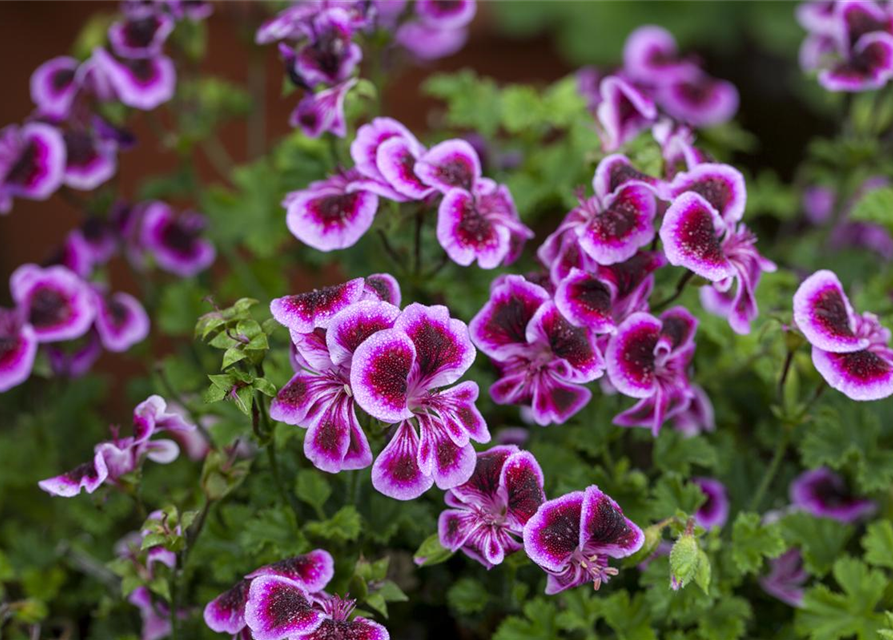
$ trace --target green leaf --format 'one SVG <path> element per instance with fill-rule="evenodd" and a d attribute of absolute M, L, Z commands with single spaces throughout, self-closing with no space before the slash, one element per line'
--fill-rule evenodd
<path fill-rule="evenodd" d="M 341 508 L 330 519 L 320 522 L 310 522 L 303 526 L 308 535 L 319 537 L 335 542 L 348 542 L 358 539 L 362 526 L 362 518 L 354 506 L 348 505 Z"/>
<path fill-rule="evenodd" d="M 467 616 L 482 612 L 486 607 L 489 601 L 490 593 L 482 583 L 472 578 L 461 578 L 450 587 L 447 593 L 447 600 L 451 608 L 460 616 Z"/>
<path fill-rule="evenodd" d="M 554 603 L 541 598 L 537 598 L 526 603 L 523 608 L 524 618 L 512 616 L 505 619 L 492 637 L 492 640 L 554 640 L 558 637 L 556 620 L 557 612 Z"/>
<path fill-rule="evenodd" d="M 812 574 L 822 576 L 828 573 L 836 560 L 840 557 L 853 533 L 853 527 L 827 518 L 816 518 L 805 513 L 794 513 L 784 517 L 779 524 L 788 547 L 796 546 L 801 550 L 807 570 Z"/>
<path fill-rule="evenodd" d="M 627 640 L 655 640 L 657 637 L 651 625 L 649 608 L 642 593 L 637 593 L 633 598 L 626 592 L 620 591 L 613 594 L 603 602 L 602 610 L 607 624 L 617 633 L 619 638 Z"/>
<path fill-rule="evenodd" d="M 319 472 L 308 470 L 303 470 L 299 472 L 296 483 L 296 494 L 298 498 L 314 507 L 314 509 L 321 509 L 331 495 L 332 490 L 327 480 Z"/>
<path fill-rule="evenodd" d="M 893 232 L 893 187 L 881 187 L 867 192 L 857 203 L 849 215 L 850 220 L 875 223 L 885 227 L 888 231 Z"/>
<path fill-rule="evenodd" d="M 665 473 L 655 485 L 649 505 L 651 517 L 655 520 L 660 520 L 675 515 L 680 511 L 688 515 L 694 514 L 698 508 L 707 499 L 700 487 L 692 483 L 685 483 L 680 475 L 673 473 Z"/>
<path fill-rule="evenodd" d="M 719 600 L 704 613 L 698 617 L 698 627 L 703 637 L 713 640 L 736 640 L 745 636 L 748 621 L 752 615 L 751 605 L 744 598 L 725 596 Z"/>
<path fill-rule="evenodd" d="M 866 562 L 879 567 L 893 569 L 893 524 L 888 520 L 881 520 L 869 524 L 867 530 L 867 534 L 862 538 L 862 544 L 865 550 L 865 557 Z"/>
<path fill-rule="evenodd" d="M 755 573 L 759 571 L 765 558 L 773 558 L 782 554 L 786 548 L 784 540 L 777 524 L 763 525 L 759 514 L 743 512 L 738 515 L 733 526 L 732 541 L 732 558 L 740 571 L 744 573 Z"/>
<path fill-rule="evenodd" d="M 439 539 L 439 535 L 435 533 L 426 538 L 414 554 L 414 560 L 422 566 L 430 566 L 444 562 L 452 556 L 452 552 L 442 546 Z"/>
<path fill-rule="evenodd" d="M 655 465 L 663 471 L 673 471 L 685 476 L 690 475 L 692 464 L 707 468 L 713 468 L 717 462 L 716 450 L 710 445 L 706 438 L 700 436 L 686 437 L 677 431 L 669 431 L 656 439 L 653 453 Z"/>

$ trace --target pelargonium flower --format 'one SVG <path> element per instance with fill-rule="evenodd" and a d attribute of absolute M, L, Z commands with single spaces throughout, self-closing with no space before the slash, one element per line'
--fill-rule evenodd
<path fill-rule="evenodd" d="M 270 306 L 273 317 L 281 324 L 298 334 L 309 334 L 318 328 L 327 328 L 336 314 L 361 300 L 365 291 L 363 278 L 356 278 L 345 283 L 325 287 L 308 292 L 274 299 Z"/>
<path fill-rule="evenodd" d="M 634 138 L 642 131 L 648 128 L 657 118 L 658 112 L 653 100 L 627 81 L 617 76 L 608 76 L 602 80 L 600 87 L 601 101 L 597 109 L 597 117 L 601 127 L 602 146 L 607 153 L 615 151 Z"/>
<path fill-rule="evenodd" d="M 623 70 L 635 82 L 650 86 L 657 86 L 691 79 L 700 73 L 697 65 L 692 61 L 680 57 L 675 39 L 669 31 L 656 25 L 645 25 L 634 30 L 626 39 L 623 52 Z"/>
<path fill-rule="evenodd" d="M 475 470 L 468 482 L 446 491 L 445 500 L 450 508 L 439 514 L 438 531 L 441 544 L 452 551 L 460 550 L 489 569 L 503 561 L 504 557 L 522 548 L 519 539 L 523 532 L 523 527 L 545 500 L 542 470 L 533 455 L 514 446 L 497 446 L 478 454 Z"/>
<path fill-rule="evenodd" d="M 190 277 L 202 271 L 211 265 L 215 259 L 216 251 L 212 243 L 201 236 L 206 224 L 204 216 L 194 212 L 189 212 L 176 216 L 170 206 L 163 202 L 155 201 L 147 204 L 144 210 L 140 232 L 140 237 L 143 248 L 152 254 L 160 267 L 169 272 L 182 277 Z"/>
<path fill-rule="evenodd" d="M 631 314 L 619 327 L 609 341 L 605 355 L 608 377 L 612 385 L 621 393 L 640 400 L 632 407 L 614 417 L 614 423 L 621 426 L 648 426 L 656 437 L 665 420 L 672 417 L 687 407 L 693 395 L 687 371 L 695 349 L 694 336 L 699 322 L 683 307 L 675 307 L 665 311 L 658 317 L 642 312 Z"/>
<path fill-rule="evenodd" d="M 10 288 L 13 299 L 31 326 L 38 342 L 51 342 L 75 339 L 85 334 L 92 324 L 95 316 L 95 307 L 90 286 L 74 273 L 63 266 L 54 266 L 43 268 L 33 264 L 25 264 L 16 269 L 10 279 Z"/>
<path fill-rule="evenodd" d="M 478 394 L 477 383 L 465 382 L 453 386 L 474 362 L 475 352 L 464 323 L 451 317 L 448 308 L 441 306 L 429 307 L 414 303 L 404 309 L 391 328 L 373 334 L 356 348 L 351 366 L 350 385 L 356 402 L 370 415 L 384 422 L 398 425 L 390 441 L 375 461 L 372 471 L 373 486 L 385 495 L 403 500 L 416 498 L 436 483 L 440 489 L 449 489 L 467 481 L 474 471 L 475 451 L 469 440 L 484 443 L 491 439 L 487 426 L 475 405 Z"/>
<path fill-rule="evenodd" d="M 93 53 L 91 70 L 96 76 L 93 81 L 104 83 L 123 104 L 140 110 L 149 111 L 170 100 L 173 96 L 176 86 L 176 70 L 173 62 L 168 56 L 160 55 L 149 58 L 132 59 L 128 58 L 117 59 L 104 49 L 98 47 Z"/>
<path fill-rule="evenodd" d="M 38 340 L 34 330 L 25 320 L 22 313 L 15 309 L 6 309 L 0 308 L 0 394 L 22 383 L 30 376 L 37 350 Z"/>
<path fill-rule="evenodd" d="M 60 132 L 52 126 L 35 122 L 22 126 L 10 125 L 0 130 L 0 214 L 6 213 L 11 209 L 13 196 L 35 200 L 45 200 L 60 187 L 64 174 L 66 158 L 65 145 Z"/>
<path fill-rule="evenodd" d="M 699 477 L 692 478 L 692 482 L 698 486 L 706 497 L 706 501 L 699 507 L 694 516 L 697 523 L 706 529 L 723 527 L 727 520 L 729 512 L 729 500 L 725 486 L 717 480 L 710 478 Z"/>
<path fill-rule="evenodd" d="M 100 290 L 94 290 L 94 297 L 96 309 L 95 327 L 105 349 L 114 352 L 122 352 L 128 350 L 133 345 L 143 341 L 148 335 L 150 326 L 149 317 L 141 303 L 131 295 L 123 292 L 116 292 L 106 296 Z"/>
<path fill-rule="evenodd" d="M 30 81 L 30 91 L 32 100 L 36 106 L 39 114 L 55 120 L 63 120 L 68 117 L 73 102 L 79 88 L 76 79 L 76 74 L 79 64 L 77 59 L 67 56 L 58 56 L 43 63 L 33 72 Z"/>
<path fill-rule="evenodd" d="M 673 416 L 673 428 L 687 437 L 716 430 L 713 405 L 705 391 L 700 385 L 691 384 L 692 398 L 687 408 Z"/>
<path fill-rule="evenodd" d="M 416 15 L 427 25 L 441 29 L 456 29 L 467 26 L 475 16 L 476 10 L 476 0 L 459 0 L 455 2 L 444 2 L 437 0 L 417 0 L 414 7 Z"/>
<path fill-rule="evenodd" d="M 64 178 L 64 184 L 74 189 L 89 191 L 94 189 L 108 180 L 113 176 L 117 168 L 117 147 L 113 142 L 101 139 L 96 133 L 81 129 L 70 129 L 63 134 L 66 150 L 66 158 Z"/>
<path fill-rule="evenodd" d="M 291 126 L 300 128 L 305 135 L 312 138 L 318 137 L 324 133 L 329 132 L 338 137 L 343 137 L 346 133 L 346 123 L 344 113 L 344 101 L 348 92 L 356 83 L 357 79 L 350 79 L 337 85 L 314 94 L 309 93 L 304 96 L 290 116 L 289 122 Z"/>
<path fill-rule="evenodd" d="M 468 39 L 468 32 L 467 28 L 453 29 L 442 29 L 430 26 L 421 21 L 408 21 L 399 26 L 395 34 L 395 42 L 404 48 L 416 58 L 421 61 L 433 61 L 451 55 L 457 52 L 464 46 Z"/>
<path fill-rule="evenodd" d="M 314 594 L 322 591 L 331 580 L 334 574 L 334 562 L 332 556 L 326 551 L 318 549 L 306 554 L 297 556 L 283 560 L 256 570 L 235 584 L 232 588 L 221 594 L 207 604 L 204 610 L 204 621 L 209 628 L 216 632 L 237 635 L 247 628 L 245 617 L 245 609 L 248 602 L 249 590 L 253 579 L 260 576 L 280 576 L 301 585 L 308 594 Z"/>
<path fill-rule="evenodd" d="M 617 569 L 609 566 L 609 558 L 623 558 L 632 555 L 643 546 L 645 538 L 643 531 L 624 515 L 619 505 L 594 485 L 583 491 L 573 492 L 544 503 L 523 528 L 524 550 L 532 560 L 547 572 L 548 578 L 545 594 L 550 595 L 590 582 L 598 589 L 619 573 Z"/>
<path fill-rule="evenodd" d="M 812 357 L 815 367 L 830 386 L 854 400 L 873 400 L 885 398 L 893 394 L 893 350 L 889 348 L 890 331 L 881 325 L 875 315 L 870 313 L 856 314 L 837 276 L 829 270 L 820 270 L 805 280 L 794 295 L 794 321 L 812 347 Z"/>
<path fill-rule="evenodd" d="M 136 407 L 133 416 L 133 436 L 119 438 L 116 427 L 112 428 L 113 439 L 100 443 L 95 446 L 93 459 L 64 474 L 39 482 L 38 486 L 51 495 L 66 497 L 76 496 L 83 490 L 91 494 L 104 484 L 118 484 L 122 477 L 139 469 L 144 459 L 148 458 L 160 464 L 168 464 L 178 458 L 179 448 L 173 440 L 151 440 L 155 432 L 192 430 L 196 427 L 188 423 L 179 414 L 167 412 L 165 400 L 158 396 L 152 396 Z"/>
<path fill-rule="evenodd" d="M 351 188 L 355 190 L 365 190 L 398 202 L 424 199 L 433 193 L 434 189 L 423 182 L 415 172 L 416 160 L 425 153 L 425 148 L 405 126 L 391 118 L 379 117 L 359 128 L 350 149 L 357 171 L 364 176 L 355 181 Z"/>
<path fill-rule="evenodd" d="M 790 498 L 793 505 L 817 517 L 826 517 L 845 523 L 854 522 L 876 511 L 876 505 L 873 501 L 854 496 L 841 476 L 826 468 L 819 468 L 802 473 L 790 485 Z"/>
<path fill-rule="evenodd" d="M 734 85 L 727 81 L 713 78 L 703 72 L 692 77 L 683 79 L 659 87 L 656 96 L 662 109 L 673 118 L 697 127 L 709 127 L 724 123 L 731 119 L 738 110 L 739 94 Z"/>
<path fill-rule="evenodd" d="M 354 392 L 351 379 L 352 361 L 355 352 L 362 343 L 376 333 L 392 328 L 400 313 L 398 308 L 386 302 L 369 300 L 355 302 L 332 317 L 325 330 L 307 334 L 293 334 L 293 339 L 301 364 L 295 375 L 279 392 L 270 407 L 271 418 L 308 429 L 304 442 L 304 454 L 317 468 L 333 473 L 346 469 L 361 469 L 372 463 L 372 455 L 367 439 L 356 417 Z"/>
<path fill-rule="evenodd" d="M 364 179 L 355 169 L 330 176 L 324 180 L 311 183 L 306 189 L 289 193 L 282 204 L 287 210 L 286 224 L 294 236 L 302 242 L 318 250 L 327 252 L 352 246 L 366 233 L 371 226 L 378 208 L 378 195 L 362 188 L 353 189 L 352 185 Z"/>
<path fill-rule="evenodd" d="M 358 44 L 352 42 L 353 28 L 351 17 L 345 9 L 337 7 L 323 9 L 311 20 L 306 21 L 306 30 L 311 39 L 298 50 L 295 62 L 295 71 L 307 86 L 313 86 L 320 83 L 333 85 L 343 81 L 349 77 L 362 59 L 362 50 Z"/>
<path fill-rule="evenodd" d="M 117 241 L 113 227 L 108 221 L 96 216 L 89 216 L 80 227 L 71 231 L 69 237 L 82 246 L 82 250 L 88 255 L 89 261 L 93 264 L 106 264 L 118 250 Z"/>
<path fill-rule="evenodd" d="M 760 585 L 767 593 L 793 607 L 801 607 L 803 602 L 804 586 L 809 577 L 804 565 L 802 554 L 798 548 L 791 548 L 780 556 L 769 560 L 770 572 L 759 580 Z"/>
<path fill-rule="evenodd" d="M 80 338 L 64 342 L 56 342 L 43 345 L 42 350 L 46 355 L 53 374 L 58 377 L 73 378 L 78 378 L 88 373 L 102 354 L 103 346 L 97 331 L 93 328 Z"/>
<path fill-rule="evenodd" d="M 138 59 L 149 58 L 161 54 L 164 43 L 174 28 L 174 20 L 168 15 L 157 12 L 136 16 L 125 16 L 123 20 L 118 20 L 109 27 L 108 35 L 111 46 L 115 53 L 123 58 L 131 58 Z"/>
<path fill-rule="evenodd" d="M 439 143 L 424 153 L 415 164 L 415 174 L 426 184 L 445 194 L 454 189 L 472 191 L 482 175 L 480 158 L 470 143 L 461 139 L 453 139 Z"/>
<path fill-rule="evenodd" d="M 616 194 L 621 187 L 629 183 L 641 184 L 651 188 L 656 195 L 661 196 L 666 188 L 664 181 L 659 178 L 649 175 L 635 168 L 627 156 L 620 154 L 611 154 L 602 159 L 597 166 L 592 182 L 595 195 L 601 199 L 605 199 Z"/>
<path fill-rule="evenodd" d="M 490 388 L 491 397 L 499 404 L 530 404 L 534 421 L 543 426 L 555 423 L 561 424 L 587 404 L 592 393 L 581 384 L 598 379 L 604 372 L 604 359 L 595 344 L 593 332 L 584 327 L 576 327 L 563 317 L 545 289 L 518 276 L 508 276 L 493 283 L 490 299 L 472 320 L 470 330 L 475 344 L 495 361 L 500 377 Z"/>
<path fill-rule="evenodd" d="M 356 601 L 323 594 L 316 595 L 308 593 L 301 583 L 279 576 L 264 576 L 253 580 L 250 587 L 245 612 L 245 619 L 255 640 L 281 640 L 286 637 L 292 640 L 325 640 L 338 639 L 361 640 L 390 640 L 386 629 L 377 623 L 360 616 L 349 619 Z"/>
<path fill-rule="evenodd" d="M 476 261 L 481 268 L 490 269 L 510 263 L 519 256 L 525 242 L 535 234 L 521 221 L 508 188 L 487 179 L 479 179 L 471 192 L 458 187 L 449 190 L 443 198 L 438 208 L 437 239 L 449 257 L 459 265 L 468 266 Z"/>
<path fill-rule="evenodd" d="M 715 293 L 706 294 L 705 307 L 709 311 L 727 316 L 732 330 L 746 335 L 750 329 L 750 322 L 759 314 L 754 293 L 762 273 L 776 270 L 775 264 L 760 255 L 755 246 L 756 236 L 742 224 L 735 225 L 733 209 L 729 206 L 725 217 L 706 199 L 694 191 L 686 191 L 676 198 L 665 214 L 660 231 L 660 235 L 668 261 L 675 266 L 682 266 L 712 282 Z M 736 280 L 737 288 L 734 294 L 728 293 Z"/>

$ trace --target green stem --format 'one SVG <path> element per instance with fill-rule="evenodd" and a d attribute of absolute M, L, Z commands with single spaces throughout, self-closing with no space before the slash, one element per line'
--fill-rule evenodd
<path fill-rule="evenodd" d="M 667 298 L 653 305 L 652 310 L 653 313 L 661 310 L 680 297 L 684 290 L 687 284 L 691 281 L 695 274 L 691 271 L 686 271 L 677 283 L 674 293 Z"/>
<path fill-rule="evenodd" d="M 769 488 L 776 476 L 787 450 L 789 437 L 787 427 L 778 442 L 776 448 L 774 455 L 766 471 L 758 488 L 751 501 L 749 508 L 750 511 L 757 511 Z"/>

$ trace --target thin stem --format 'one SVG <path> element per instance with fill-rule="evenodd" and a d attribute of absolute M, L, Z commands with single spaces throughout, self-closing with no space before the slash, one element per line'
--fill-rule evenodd
<path fill-rule="evenodd" d="M 300 519 L 300 508 L 291 494 L 287 489 L 282 479 L 275 447 L 275 440 L 271 438 L 266 447 L 269 462 L 273 479 L 279 493 L 284 502 L 290 506 L 298 519 Z M 320 519 L 325 519 L 324 516 Z"/>
<path fill-rule="evenodd" d="M 439 273 L 449 262 L 449 256 L 444 252 L 440 260 L 435 266 L 425 277 L 426 279 L 430 279 Z"/>
<path fill-rule="evenodd" d="M 404 268 L 403 260 L 399 254 L 393 247 L 382 229 L 378 229 L 377 231 L 385 251 L 394 262 L 396 266 L 400 267 L 402 271 Z"/>
<path fill-rule="evenodd" d="M 191 424 L 195 425 L 200 434 L 203 436 L 210 446 L 214 447 L 213 441 L 207 429 L 201 424 L 199 420 L 179 393 L 175 390 L 166 373 L 162 364 L 158 363 L 155 367 L 155 371 L 163 387 L 169 398 L 176 400 L 185 411 Z"/>
<path fill-rule="evenodd" d="M 784 363 L 781 375 L 780 375 L 777 387 L 777 394 L 779 403 L 782 401 L 783 397 L 784 386 L 787 380 L 790 371 L 794 356 L 794 351 L 788 350 Z"/>
<path fill-rule="evenodd" d="M 787 449 L 789 437 L 787 427 L 778 442 L 774 455 L 766 471 L 758 488 L 751 501 L 749 508 L 750 511 L 757 511 L 769 487 L 777 474 Z"/>
<path fill-rule="evenodd" d="M 201 143 L 201 147 L 209 161 L 215 170 L 228 184 L 232 181 L 230 177 L 235 166 L 233 159 L 219 138 L 216 134 L 212 134 Z"/>
<path fill-rule="evenodd" d="M 676 287 L 673 294 L 667 298 L 653 305 L 652 310 L 656 312 L 661 310 L 680 297 L 684 290 L 687 284 L 691 281 L 695 274 L 691 271 L 686 271 L 677 283 Z"/>

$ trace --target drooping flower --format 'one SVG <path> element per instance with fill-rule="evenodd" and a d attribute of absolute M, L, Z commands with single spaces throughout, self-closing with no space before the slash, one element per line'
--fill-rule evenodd
<path fill-rule="evenodd" d="M 315 249 L 326 252 L 349 247 L 355 244 L 370 228 L 377 212 L 379 200 L 376 194 L 360 187 L 354 190 L 350 187 L 363 177 L 354 169 L 333 175 L 324 180 L 311 183 L 306 189 L 288 194 L 283 202 L 287 212 L 286 222 L 289 229 L 296 238 Z"/>
<path fill-rule="evenodd" d="M 59 497 L 74 497 L 83 490 L 91 494 L 105 483 L 118 484 L 122 477 L 139 469 L 144 459 L 148 458 L 160 464 L 168 464 L 178 457 L 179 449 L 175 441 L 163 439 L 151 440 L 155 433 L 167 431 L 183 431 L 192 430 L 196 427 L 188 423 L 178 414 L 168 412 L 165 401 L 160 396 L 152 396 L 136 407 L 133 416 L 133 436 L 119 437 L 116 428 L 112 428 L 113 439 L 96 444 L 93 459 L 64 474 L 39 482 L 39 487 L 46 492 Z"/>
<path fill-rule="evenodd" d="M 293 557 L 260 568 L 249 574 L 232 587 L 209 602 L 204 609 L 204 620 L 207 626 L 215 632 L 236 635 L 246 630 L 245 610 L 248 603 L 250 587 L 254 578 L 261 576 L 278 576 L 300 584 L 309 595 L 321 592 L 331 580 L 334 574 L 334 562 L 332 556 L 324 550 L 318 549 L 306 554 Z"/>
<path fill-rule="evenodd" d="M 658 117 L 657 109 L 652 99 L 627 81 L 617 76 L 608 76 L 602 80 L 600 87 L 601 101 L 597 109 L 597 117 L 601 126 L 602 144 L 606 153 L 615 151 L 634 138 L 642 131 L 648 128 Z"/>
<path fill-rule="evenodd" d="M 663 312 L 659 318 L 644 312 L 631 314 L 619 327 L 609 341 L 605 355 L 608 379 L 621 394 L 640 399 L 634 406 L 613 418 L 616 425 L 649 427 L 656 437 L 663 423 L 688 407 L 693 395 L 687 371 L 695 349 L 694 336 L 699 322 L 683 307 L 675 307 Z"/>
<path fill-rule="evenodd" d="M 356 83 L 357 79 L 350 79 L 337 85 L 314 94 L 309 93 L 303 97 L 290 116 L 289 122 L 291 126 L 300 128 L 305 135 L 312 138 L 318 137 L 324 133 L 329 132 L 338 137 L 343 137 L 346 133 L 346 123 L 344 113 L 344 101 L 348 92 Z"/>
<path fill-rule="evenodd" d="M 174 20 L 168 15 L 157 12 L 142 15 L 126 16 L 122 19 L 117 21 L 110 26 L 108 32 L 109 41 L 115 53 L 123 58 L 144 59 L 159 55 L 166 40 L 174 28 Z"/>
<path fill-rule="evenodd" d="M 691 480 L 698 486 L 706 497 L 706 501 L 699 507 L 695 514 L 695 519 L 698 524 L 706 529 L 723 527 L 727 520 L 729 512 L 729 500 L 725 486 L 717 480 L 710 478 L 698 477 Z"/>
<path fill-rule="evenodd" d="M 490 299 L 472 321 L 470 327 L 472 338 L 479 348 L 494 360 L 501 376 L 489 391 L 497 404 L 530 404 L 534 421 L 543 426 L 555 423 L 562 424 L 589 402 L 592 393 L 581 384 L 598 379 L 604 372 L 604 359 L 595 344 L 593 332 L 587 328 L 574 326 L 563 317 L 545 289 L 518 276 L 508 276 L 493 284 Z"/>
<path fill-rule="evenodd" d="M 65 145 L 60 132 L 52 126 L 35 122 L 22 126 L 10 125 L 0 130 L 0 214 L 8 212 L 11 208 L 13 198 L 17 197 L 35 200 L 45 200 L 60 187 L 64 175 L 66 158 Z"/>
<path fill-rule="evenodd" d="M 77 59 L 67 56 L 61 56 L 50 59 L 39 66 L 33 73 L 30 80 L 30 91 L 32 100 L 36 106 L 39 114 L 55 120 L 63 120 L 67 118 L 78 89 L 76 74 L 79 64 Z"/>
<path fill-rule="evenodd" d="M 362 189 L 398 202 L 424 199 L 433 193 L 434 189 L 423 182 L 415 172 L 416 160 L 425 153 L 425 149 L 408 129 L 397 121 L 390 118 L 379 117 L 360 127 L 351 146 L 351 156 L 356 164 L 356 169 L 363 177 L 354 182 L 351 189 Z"/>
<path fill-rule="evenodd" d="M 854 496 L 841 476 L 826 468 L 819 468 L 802 473 L 790 485 L 790 498 L 793 505 L 817 517 L 829 518 L 845 523 L 854 522 L 876 511 L 876 505 L 873 501 Z"/>
<path fill-rule="evenodd" d="M 618 569 L 609 566 L 609 558 L 624 558 L 637 552 L 644 544 L 645 536 L 641 529 L 624 515 L 619 505 L 594 485 L 583 491 L 573 492 L 544 503 L 524 527 L 523 535 L 525 551 L 532 560 L 547 572 L 548 578 L 545 594 L 550 595 L 587 583 L 592 583 L 596 589 L 618 574 Z"/>
<path fill-rule="evenodd" d="M 96 309 L 95 327 L 105 349 L 114 352 L 122 352 L 128 350 L 133 345 L 143 341 L 148 335 L 150 326 L 149 317 L 141 303 L 131 295 L 123 292 L 117 292 L 107 295 L 95 289 L 94 294 Z"/>
<path fill-rule="evenodd" d="M 38 341 L 33 328 L 24 319 L 19 311 L 15 309 L 0 309 L 0 394 L 22 383 L 30 376 L 38 346 Z"/>
<path fill-rule="evenodd" d="M 310 37 L 308 42 L 298 50 L 295 61 L 295 71 L 305 84 L 311 87 L 320 83 L 334 85 L 347 79 L 362 59 L 362 50 L 358 44 L 352 42 L 353 28 L 351 17 L 345 9 L 338 7 L 323 9 L 311 20 L 307 20 L 306 31 Z"/>
<path fill-rule="evenodd" d="M 116 58 L 103 48 L 96 48 L 93 53 L 91 70 L 95 75 L 94 82 L 104 83 L 123 104 L 140 110 L 149 111 L 170 100 L 173 96 L 176 86 L 176 71 L 173 61 L 163 54 L 148 58 Z"/>
<path fill-rule="evenodd" d="M 542 471 L 533 455 L 514 446 L 497 446 L 478 454 L 474 473 L 467 482 L 446 492 L 445 501 L 450 508 L 441 513 L 438 522 L 438 531 L 441 544 L 452 551 L 460 550 L 489 569 L 503 561 L 504 557 L 522 548 L 520 539 L 525 524 L 545 500 Z"/>
<path fill-rule="evenodd" d="M 471 192 L 461 188 L 453 188 L 446 193 L 438 207 L 437 239 L 449 257 L 459 265 L 468 266 L 476 261 L 481 268 L 490 269 L 510 263 L 518 257 L 526 241 L 534 236 L 533 232 L 521 221 L 508 188 L 487 179 L 479 179 Z"/>
<path fill-rule="evenodd" d="M 162 269 L 182 277 L 190 277 L 206 269 L 213 263 L 216 253 L 213 244 L 202 236 L 206 221 L 203 215 L 193 212 L 187 212 L 176 216 L 170 206 L 163 202 L 155 201 L 146 204 L 142 217 L 140 236 L 142 247 L 154 256 L 157 263 Z"/>
<path fill-rule="evenodd" d="M 25 264 L 16 269 L 10 279 L 10 288 L 14 301 L 31 327 L 38 342 L 53 342 L 78 338 L 88 331 L 95 317 L 95 307 L 91 290 L 88 284 L 70 270 L 62 266 L 52 266 L 45 269 L 33 264 Z"/>
<path fill-rule="evenodd" d="M 727 315 L 731 328 L 738 333 L 747 334 L 750 329 L 750 322 L 759 314 L 754 293 L 762 273 L 776 270 L 775 264 L 760 255 L 755 246 L 757 237 L 744 225 L 735 223 L 734 208 L 727 206 L 725 218 L 705 197 L 694 191 L 686 191 L 677 197 L 666 213 L 660 231 L 660 235 L 668 261 L 675 266 L 683 266 L 713 283 L 712 289 L 701 295 L 707 310 L 720 315 Z M 734 294 L 729 293 L 736 280 L 737 286 Z"/>
<path fill-rule="evenodd" d="M 779 557 L 769 560 L 770 571 L 767 575 L 760 578 L 760 585 L 767 593 L 793 607 L 801 607 L 803 602 L 804 586 L 809 577 L 804 565 L 802 554 L 798 548 L 791 548 Z"/>
<path fill-rule="evenodd" d="M 830 386 L 854 400 L 875 400 L 885 398 L 893 394 L 893 350 L 889 347 L 890 331 L 881 325 L 875 315 L 870 313 L 856 314 L 837 276 L 832 271 L 822 270 L 813 274 L 801 284 L 794 296 L 794 319 L 797 326 L 812 346 L 812 357 L 815 367 Z"/>
<path fill-rule="evenodd" d="M 354 351 L 350 380 L 355 401 L 370 415 L 384 422 L 398 425 L 389 443 L 374 462 L 372 473 L 373 486 L 385 495 L 404 500 L 416 498 L 436 483 L 440 489 L 449 489 L 467 481 L 474 469 L 475 455 L 471 440 L 484 443 L 491 439 L 487 426 L 474 404 L 479 393 L 475 382 L 456 383 L 473 363 L 475 352 L 464 323 L 451 317 L 447 307 L 412 304 L 403 310 L 392 328 L 372 334 Z"/>

